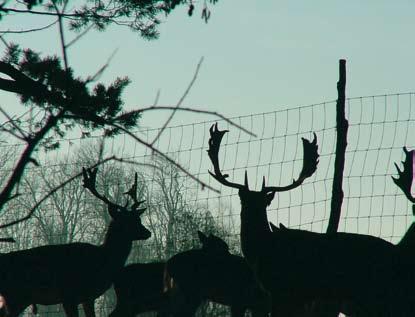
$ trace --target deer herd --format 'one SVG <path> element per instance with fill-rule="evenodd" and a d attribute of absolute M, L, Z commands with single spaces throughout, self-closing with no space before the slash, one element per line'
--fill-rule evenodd
<path fill-rule="evenodd" d="M 103 243 L 99 246 L 83 243 L 46 246 L 0 254 L 0 299 L 5 300 L 0 315 L 16 317 L 29 306 L 62 304 L 67 317 L 79 316 L 78 307 L 81 303 L 86 317 L 95 316 L 94 301 L 113 285 L 118 302 L 110 317 L 132 317 L 144 312 L 155 311 L 160 316 L 194 316 L 200 304 L 206 300 L 229 306 L 233 317 L 244 316 L 248 310 L 253 317 L 270 316 L 337 316 L 342 313 L 348 316 L 398 317 L 415 316 L 415 224 L 411 225 L 399 243 L 395 245 L 378 237 L 343 232 L 326 234 L 287 228 L 283 224 L 275 225 L 268 221 L 267 209 L 278 192 L 292 190 L 299 186 L 316 171 L 318 163 L 317 137 L 311 142 L 303 138 L 303 166 L 298 178 L 286 186 L 268 186 L 264 178 L 261 190 L 256 191 L 249 189 L 247 173 L 243 185 L 229 180 L 228 175 L 222 173 L 219 163 L 219 148 L 226 130 L 220 131 L 216 124 L 211 127 L 208 154 L 214 170 L 210 173 L 221 185 L 237 189 L 241 206 L 240 240 L 243 257 L 230 253 L 227 244 L 217 236 L 197 231 L 202 248 L 189 250 L 175 255 L 165 262 L 125 264 L 134 240 L 145 240 L 152 237 L 139 218 L 146 208 L 139 208 L 143 202 L 137 199 L 137 175 L 131 189 L 126 193 L 132 200 L 132 206 L 115 204 L 96 190 L 97 169 L 83 169 L 83 185 L 93 195 L 107 205 L 111 220 Z M 411 193 L 414 152 L 404 149 L 406 158 L 402 172 L 397 165 L 398 178 L 392 179 L 415 207 L 415 198 Z"/>

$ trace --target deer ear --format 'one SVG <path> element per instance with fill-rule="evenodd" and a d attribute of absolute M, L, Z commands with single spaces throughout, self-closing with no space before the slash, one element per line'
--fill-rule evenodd
<path fill-rule="evenodd" d="M 198 233 L 198 237 L 201 243 L 204 244 L 205 244 L 208 238 L 207 237 L 204 233 L 198 230 L 197 233 Z"/>

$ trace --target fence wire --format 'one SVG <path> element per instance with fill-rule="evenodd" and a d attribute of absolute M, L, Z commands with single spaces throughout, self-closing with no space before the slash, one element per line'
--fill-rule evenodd
<path fill-rule="evenodd" d="M 180 172 L 175 180 L 183 205 L 198 209 L 208 210 L 212 215 L 214 222 L 222 229 L 228 243 L 237 245 L 239 230 L 239 199 L 236 190 L 222 186 L 208 174 L 211 164 L 206 152 L 211 124 L 218 122 L 219 128 L 229 130 L 222 142 L 219 160 L 223 170 L 233 182 L 243 182 L 243 175 L 247 170 L 250 189 L 259 189 L 264 175 L 267 184 L 272 186 L 287 185 L 298 176 L 302 166 L 302 137 L 310 139 L 316 132 L 319 149 L 320 159 L 316 173 L 297 189 L 287 192 L 278 193 L 268 211 L 269 220 L 277 224 L 282 223 L 289 227 L 325 232 L 329 219 L 336 137 L 335 122 L 336 101 L 330 101 L 317 104 L 302 106 L 272 112 L 233 117 L 233 121 L 255 133 L 258 137 L 253 137 L 222 121 L 206 121 L 167 127 L 155 144 L 156 148 L 173 158 L 199 179 L 220 190 L 220 194 L 204 188 Z M 346 113 L 349 123 L 348 142 L 343 184 L 344 198 L 339 231 L 369 234 L 394 242 L 398 242 L 413 220 L 409 203 L 403 194 L 392 182 L 391 176 L 397 174 L 394 165 L 404 159 L 402 147 L 415 148 L 415 93 L 349 98 L 346 103 Z M 70 214 L 59 213 L 59 198 L 57 203 L 49 199 L 35 217 L 12 232 L 19 233 L 17 246 L 2 247 L 5 251 L 55 242 L 70 242 L 67 237 L 62 238 L 56 237 L 63 232 L 58 225 L 69 219 Z M 32 172 L 52 176 L 60 171 L 80 171 L 86 160 L 74 160 L 71 155 L 79 149 L 86 148 L 92 143 L 99 142 L 99 137 L 75 138 L 62 140 L 60 151 L 40 154 L 41 167 L 30 167 L 26 174 Z M 122 158 L 142 163 L 154 163 L 154 155 L 151 150 L 140 145 L 126 135 L 120 135 L 105 142 L 106 153 L 113 153 Z M 77 240 L 88 239 L 96 231 L 105 232 L 106 220 L 95 221 L 96 213 L 91 212 L 83 216 L 82 221 L 89 221 L 87 230 L 74 234 L 70 239 Z M 133 166 L 141 175 L 140 182 L 145 183 L 148 192 L 156 191 L 160 182 L 160 173 L 144 166 Z M 47 187 L 37 188 L 38 177 L 33 177 L 20 186 L 21 196 L 36 199 L 47 191 Z M 22 150 L 22 145 L 2 142 L 0 148 L 6 161 L 14 158 Z M 161 129 L 141 129 L 135 133 L 150 143 Z M 36 229 L 42 223 L 54 228 L 45 239 Z M 92 206 L 94 198 L 78 192 L 83 202 L 77 208 Z M 148 200 L 149 209 L 156 210 L 165 207 L 161 200 Z M 155 251 L 148 254 L 140 253 L 136 259 L 163 258 Z M 108 313 L 106 306 L 115 304 L 106 302 L 98 306 L 97 313 L 104 315 Z M 1 175 L 7 175 L 12 165 L 5 162 L 0 170 Z M 127 184 L 125 178 L 106 184 L 110 187 Z M 6 211 L 0 220 L 13 218 L 13 210 Z M 50 307 L 47 314 L 61 313 L 60 308 Z M 75 217 L 70 219 L 75 227 L 81 219 Z M 39 219 L 42 212 L 47 214 L 47 221 Z M 155 240 L 148 240 L 146 244 L 158 246 Z M 79 180 L 73 187 L 74 194 L 80 185 Z M 166 239 L 156 234 L 153 239 Z M 185 235 L 176 238 L 186 240 Z"/>

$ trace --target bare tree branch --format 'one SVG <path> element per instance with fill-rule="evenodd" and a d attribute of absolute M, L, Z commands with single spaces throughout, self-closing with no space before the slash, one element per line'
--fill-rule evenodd
<path fill-rule="evenodd" d="M 1 7 L 1 11 L 8 13 L 8 12 L 21 13 L 39 15 L 43 15 L 59 17 L 59 15 L 58 13 L 43 11 L 28 10 L 24 10 L 12 8 Z M 63 16 L 62 17 L 80 17 L 84 16 L 82 14 L 72 13 L 66 13 L 61 15 Z"/>
<path fill-rule="evenodd" d="M 59 32 L 61 45 L 62 53 L 64 62 L 65 70 L 68 70 L 69 65 L 68 64 L 68 60 L 67 56 L 66 47 L 64 36 L 64 32 L 63 23 L 62 21 L 64 12 L 66 5 L 65 3 L 63 10 L 62 8 L 62 11 L 60 11 L 55 1 L 52 1 L 53 5 L 58 17 Z"/>
<path fill-rule="evenodd" d="M 215 111 L 202 110 L 194 108 L 184 107 L 177 108 L 174 106 L 150 106 L 136 110 L 131 111 L 131 113 L 138 112 L 138 113 L 156 110 L 172 110 L 197 113 L 203 114 L 207 114 L 215 116 L 223 120 L 229 124 L 229 125 L 233 126 L 254 137 L 258 136 L 254 133 L 246 129 L 242 126 L 236 123 L 217 112 Z"/>
<path fill-rule="evenodd" d="M 121 130 L 128 135 L 134 139 L 138 142 L 144 145 L 149 148 L 157 154 L 161 156 L 165 159 L 170 163 L 176 167 L 185 174 L 198 183 L 202 186 L 202 189 L 207 188 L 217 193 L 220 193 L 220 191 L 202 181 L 192 174 L 180 164 L 176 162 L 167 155 L 156 148 L 149 143 L 143 140 L 135 135 L 131 132 L 121 126 L 120 126 L 116 124 L 110 124 L 113 126 Z"/>
<path fill-rule="evenodd" d="M 45 125 L 33 136 L 27 141 L 27 145 L 20 157 L 4 188 L 3 189 L 0 194 L 0 211 L 10 199 L 10 195 L 15 185 L 19 183 L 23 174 L 25 168 L 28 163 L 32 161 L 31 156 L 36 147 L 39 143 L 50 130 L 58 121 L 63 114 L 63 111 L 54 116 L 50 115 L 47 119 Z"/>
<path fill-rule="evenodd" d="M 25 141 L 27 141 L 28 137 L 22 129 L 16 124 L 14 119 L 0 106 L 0 112 L 6 117 L 8 121 L 5 123 L 10 123 L 20 134 L 20 136 L 11 131 L 7 129 L 2 129 L 5 131 L 13 135 L 19 139 Z"/>
<path fill-rule="evenodd" d="M 93 27 L 95 25 L 91 25 L 87 27 L 84 31 L 79 34 L 73 39 L 66 44 L 66 48 L 68 48 L 74 44 L 90 31 Z"/>
<path fill-rule="evenodd" d="M 24 34 L 32 32 L 42 31 L 47 29 L 51 27 L 57 23 L 59 21 L 57 20 L 47 25 L 42 27 L 29 29 L 21 30 L 11 30 L 1 31 L 0 29 L 0 34 Z"/>
<path fill-rule="evenodd" d="M 89 83 L 98 80 L 99 78 L 103 73 L 109 65 L 113 57 L 114 57 L 118 50 L 118 48 L 113 51 L 113 52 L 107 60 L 105 64 L 92 76 L 88 77 L 87 82 Z"/>
<path fill-rule="evenodd" d="M 151 145 L 154 145 L 172 119 L 177 110 L 181 105 L 184 100 L 187 96 L 189 92 L 197 78 L 201 65 L 203 61 L 203 56 L 199 61 L 197 65 L 192 79 L 184 93 L 177 103 L 169 117 L 164 124 L 157 135 L 151 143 Z"/>

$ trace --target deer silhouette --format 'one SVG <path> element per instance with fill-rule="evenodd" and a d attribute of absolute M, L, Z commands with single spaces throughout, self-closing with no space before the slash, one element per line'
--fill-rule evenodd
<path fill-rule="evenodd" d="M 0 292 L 7 300 L 9 316 L 16 317 L 30 304 L 36 304 L 49 305 L 62 303 L 67 316 L 78 316 L 78 304 L 83 304 L 84 311 L 86 316 L 94 316 L 94 300 L 105 292 L 112 284 L 115 276 L 124 265 L 132 246 L 132 241 L 148 239 L 151 235 L 141 222 L 140 216 L 145 209 L 140 209 L 139 205 L 143 202 L 138 201 L 136 196 L 137 182 L 137 174 L 133 186 L 127 193 L 133 200 L 131 207 L 118 205 L 112 202 L 104 196 L 98 193 L 96 186 L 97 169 L 83 169 L 83 186 L 89 190 L 93 195 L 107 204 L 109 213 L 112 219 L 108 227 L 103 245 L 98 246 L 87 243 L 75 243 L 43 246 L 30 249 L 12 252 L 0 255 Z"/>
<path fill-rule="evenodd" d="M 244 316 L 246 309 L 252 310 L 254 317 L 266 316 L 269 306 L 267 294 L 257 284 L 252 272 L 243 258 L 229 253 L 229 248 L 225 241 L 212 234 L 207 236 L 198 230 L 198 236 L 202 245 L 202 249 L 194 249 L 176 254 L 165 263 L 131 264 L 122 269 L 114 282 L 114 287 L 117 297 L 117 305 L 110 317 L 130 317 L 144 312 L 157 311 L 159 316 L 194 316 L 197 309 L 203 300 L 208 300 L 231 306 L 232 317 Z"/>
<path fill-rule="evenodd" d="M 117 299 L 116 307 L 110 315 L 110 317 L 132 317 L 141 313 L 154 311 L 158 312 L 158 316 L 164 316 L 163 311 L 168 311 L 169 297 L 164 291 L 164 280 L 165 262 L 154 262 L 152 263 L 136 263 L 128 265 L 121 270 L 114 281 L 114 288 Z"/>
<path fill-rule="evenodd" d="M 166 262 L 166 287 L 170 293 L 174 293 L 172 302 L 176 303 L 175 312 L 180 311 L 179 316 L 194 316 L 197 309 L 203 300 L 208 300 L 231 307 L 231 317 L 244 317 L 246 310 L 250 310 L 253 317 L 267 316 L 270 309 L 270 299 L 268 295 L 258 284 L 252 271 L 243 257 L 231 254 L 225 241 L 212 234 L 207 236 L 198 230 L 199 239 L 202 244 L 202 249 L 194 249 L 177 254 Z"/>
<path fill-rule="evenodd" d="M 267 209 L 276 193 L 293 189 L 299 186 L 316 171 L 318 162 L 317 143 L 315 134 L 313 142 L 303 139 L 303 166 L 298 178 L 288 185 L 280 187 L 265 186 L 265 178 L 260 191 L 250 191 L 246 172 L 244 185 L 228 181 L 228 175 L 221 172 L 218 157 L 221 140 L 227 131 L 219 131 L 216 124 L 211 127 L 208 154 L 214 169 L 210 174 L 223 185 L 238 189 L 241 205 L 241 246 L 243 254 L 262 286 L 272 295 L 272 316 L 301 316 L 308 312 L 304 309 L 315 301 L 333 303 L 338 303 L 339 312 L 343 303 L 350 303 L 349 308 L 352 313 L 369 316 L 382 316 L 386 312 L 391 312 L 392 305 L 386 302 L 391 298 L 391 291 L 399 274 L 395 268 L 400 256 L 394 245 L 382 239 L 371 236 L 347 233 L 323 234 L 301 230 L 287 229 L 283 225 L 270 227 L 267 216 Z M 329 310 L 328 317 L 333 312 Z M 323 311 L 319 316 L 325 316 Z"/>

